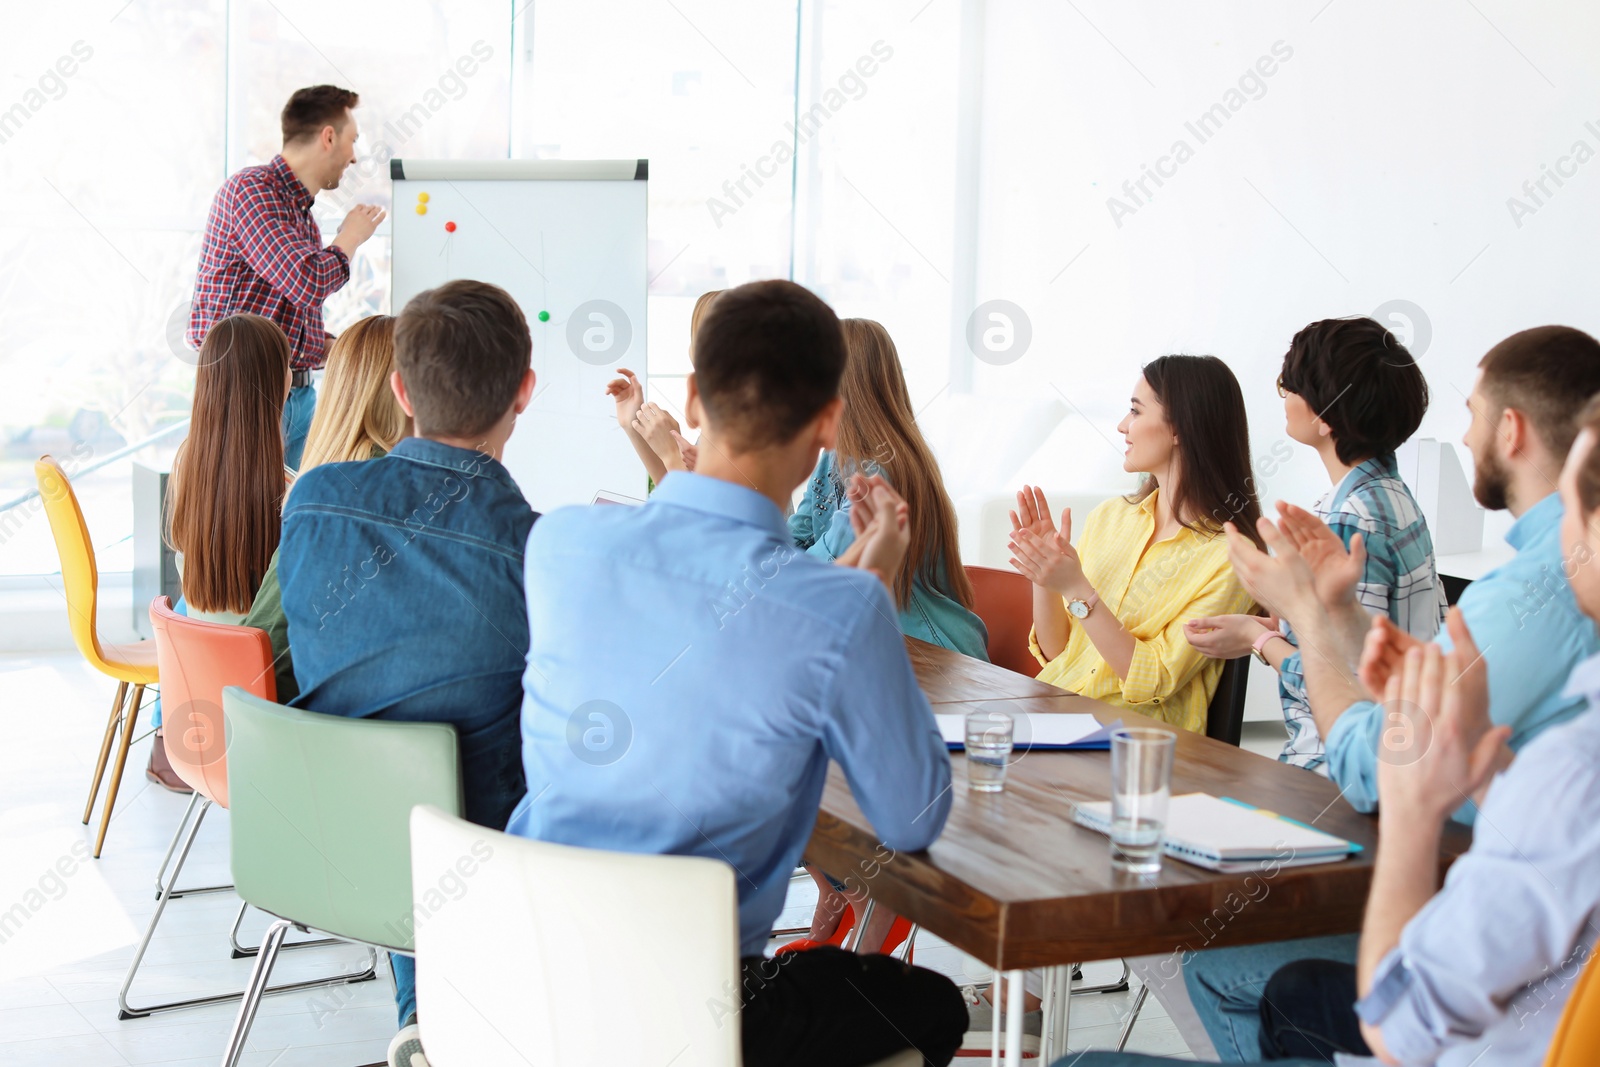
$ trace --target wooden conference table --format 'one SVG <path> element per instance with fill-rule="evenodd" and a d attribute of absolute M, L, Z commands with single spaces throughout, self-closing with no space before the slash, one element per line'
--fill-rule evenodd
<path fill-rule="evenodd" d="M 1111 870 L 1108 838 L 1072 822 L 1072 803 L 1110 799 L 1108 752 L 1031 752 L 1010 766 L 1003 793 L 973 793 L 965 787 L 965 760 L 953 761 L 953 805 L 943 835 L 924 853 L 889 853 L 854 800 L 839 766 L 832 766 L 807 859 L 965 952 L 1011 976 L 1015 989 L 1025 968 L 1058 968 L 1081 962 L 1359 931 L 1375 855 L 1377 820 L 1351 809 L 1328 779 L 1199 735 L 1177 730 L 1172 793 L 1203 792 L 1239 799 L 1364 845 L 1356 856 L 1327 864 L 1223 874 L 1167 858 L 1159 875 L 1142 879 Z M 981 707 L 1005 711 L 1092 713 L 1101 721 L 1172 729 L 1147 717 L 1069 693 L 999 667 L 910 638 L 906 644 L 921 687 L 938 713 L 964 713 Z M 1452 823 L 1442 840 L 1441 871 L 1469 846 L 1471 832 Z M 1065 1053 L 1065 991 L 1045 1005 L 1059 1020 L 1057 1056 Z"/>

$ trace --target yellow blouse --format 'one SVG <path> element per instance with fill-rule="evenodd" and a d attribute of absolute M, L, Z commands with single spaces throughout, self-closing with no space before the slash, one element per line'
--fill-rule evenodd
<path fill-rule="evenodd" d="M 1111 610 L 1136 642 L 1127 678 L 1119 678 L 1070 614 L 1067 646 L 1054 660 L 1045 659 L 1034 633 L 1030 633 L 1030 649 L 1043 667 L 1038 680 L 1117 706 L 1127 707 L 1192 732 L 1204 732 L 1210 700 L 1216 689 L 1224 662 L 1206 657 L 1191 646 L 1184 631 L 1184 622 L 1197 617 L 1248 612 L 1253 604 L 1229 563 L 1226 537 L 1181 528 L 1177 534 L 1146 548 L 1154 531 L 1157 490 L 1135 505 L 1118 496 L 1102 503 L 1089 514 L 1077 546 L 1084 573 L 1100 598 L 1093 611 Z"/>

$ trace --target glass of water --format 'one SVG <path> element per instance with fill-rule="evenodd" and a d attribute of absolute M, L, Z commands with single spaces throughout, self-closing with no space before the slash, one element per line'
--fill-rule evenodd
<path fill-rule="evenodd" d="M 1122 728 L 1111 733 L 1112 810 L 1111 853 L 1113 868 L 1141 875 L 1159 873 L 1162 862 L 1162 848 L 1171 791 L 1171 781 L 1176 735 L 1170 731 L 1142 728 Z"/>
<path fill-rule="evenodd" d="M 1013 750 L 1014 722 L 1011 716 L 1002 712 L 980 710 L 969 713 L 965 719 L 965 749 L 967 760 L 969 789 L 980 792 L 998 792 L 1003 790 L 1007 766 Z"/>

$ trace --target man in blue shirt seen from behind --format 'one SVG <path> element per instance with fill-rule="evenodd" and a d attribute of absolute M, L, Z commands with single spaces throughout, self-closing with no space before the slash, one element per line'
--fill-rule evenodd
<path fill-rule="evenodd" d="M 480 825 L 501 829 L 525 789 L 519 757 L 520 680 L 529 643 L 520 572 L 527 535 L 537 517 L 498 458 L 534 388 L 530 333 L 521 310 L 504 290 L 478 281 L 455 281 L 413 297 L 396 321 L 394 392 L 416 429 L 381 459 L 317 466 L 296 481 L 285 506 L 278 575 L 299 690 L 295 706 L 343 716 L 450 723 L 458 733 L 466 818 Z M 391 955 L 400 1025 L 389 1061 L 410 1067 L 417 1035 L 414 963 L 410 958 Z"/>
<path fill-rule="evenodd" d="M 834 566 L 795 550 L 782 509 L 834 439 L 841 409 L 838 386 L 846 358 L 838 319 L 816 295 L 786 280 L 743 285 L 720 296 L 698 333 L 686 408 L 690 426 L 705 424 L 696 471 L 671 473 L 642 508 L 566 508 L 544 517 L 528 541 L 526 583 L 531 649 L 524 681 L 523 751 L 530 792 L 513 817 L 509 832 L 545 841 L 627 852 L 707 856 L 730 863 L 737 877 L 743 993 L 704 991 L 740 1027 L 747 1067 L 795 1064 L 866 1064 L 913 1047 L 931 1064 L 947 1064 L 961 1043 L 967 1017 L 961 995 L 948 978 L 880 955 L 860 955 L 829 947 L 763 959 L 787 886 L 813 829 L 830 759 L 840 763 L 887 856 L 928 847 L 942 830 L 951 803 L 949 755 L 911 669 L 886 585 L 908 545 L 905 505 L 881 479 L 853 482 L 859 525 L 856 545 Z"/>

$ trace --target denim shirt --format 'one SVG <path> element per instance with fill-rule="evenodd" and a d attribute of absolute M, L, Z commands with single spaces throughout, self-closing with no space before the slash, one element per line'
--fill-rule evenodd
<path fill-rule="evenodd" d="M 830 563 L 846 551 L 856 538 L 849 516 L 851 504 L 845 492 L 845 477 L 833 468 L 834 453 L 825 450 L 821 456 L 798 507 L 787 523 L 799 549 Z M 987 629 L 977 615 L 920 575 L 914 579 L 907 603 L 899 609 L 899 622 L 902 633 L 987 662 Z M 883 474 L 875 468 L 866 473 Z"/>
<path fill-rule="evenodd" d="M 522 580 L 523 548 L 536 517 L 504 466 L 483 454 L 420 438 L 406 438 L 382 459 L 316 466 L 296 481 L 286 503 L 278 573 L 298 693 L 293 706 L 344 716 L 449 723 L 458 731 L 467 819 L 500 829 L 525 789 L 519 758 L 520 679 L 529 644 Z"/>

